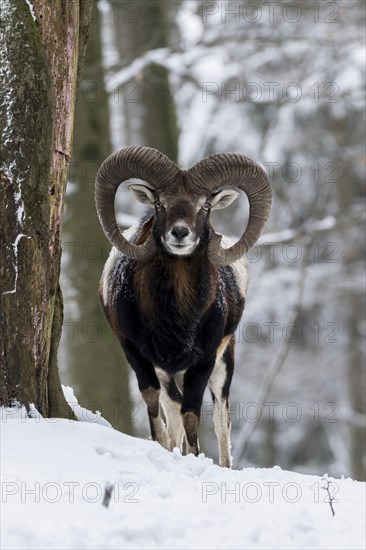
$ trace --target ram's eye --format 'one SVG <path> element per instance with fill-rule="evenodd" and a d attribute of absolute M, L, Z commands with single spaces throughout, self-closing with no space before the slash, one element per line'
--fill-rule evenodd
<path fill-rule="evenodd" d="M 156 201 L 155 203 L 155 207 L 158 209 L 162 207 L 162 203 L 160 201 Z"/>
<path fill-rule="evenodd" d="M 202 208 L 203 210 L 208 211 L 209 211 L 210 207 L 211 207 L 210 203 L 205 203 Z"/>

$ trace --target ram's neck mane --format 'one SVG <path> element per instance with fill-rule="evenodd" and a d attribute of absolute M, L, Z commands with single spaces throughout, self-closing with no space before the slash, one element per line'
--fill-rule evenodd
<path fill-rule="evenodd" d="M 171 307 L 172 314 L 178 313 L 183 317 L 191 317 L 192 313 L 199 317 L 203 315 L 215 299 L 218 281 L 218 269 L 209 262 L 206 250 L 202 248 L 189 257 L 170 256 L 158 243 L 158 250 L 156 255 L 146 262 L 136 262 L 134 269 L 134 286 L 141 306 L 147 316 L 152 318 L 164 311 L 168 313 Z M 143 244 L 152 230 L 153 215 L 143 223 L 136 237 L 136 244 Z"/>

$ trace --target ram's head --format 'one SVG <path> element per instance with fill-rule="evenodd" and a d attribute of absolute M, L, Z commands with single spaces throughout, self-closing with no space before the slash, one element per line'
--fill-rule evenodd
<path fill-rule="evenodd" d="M 102 226 L 111 243 L 131 259 L 146 260 L 155 255 L 158 247 L 163 247 L 169 254 L 189 256 L 203 241 L 208 247 L 208 253 L 212 262 L 221 265 L 227 265 L 237 260 L 247 252 L 260 236 L 269 215 L 271 203 L 271 190 L 267 176 L 260 166 L 245 156 L 231 153 L 214 154 L 199 162 L 187 171 L 181 170 L 163 154 L 156 150 L 146 147 L 128 147 L 113 154 L 105 160 L 98 172 L 96 182 L 96 206 Z M 120 184 L 127 179 L 142 179 L 145 184 L 132 184 L 128 187 L 138 200 L 155 208 L 155 215 L 151 234 L 144 244 L 138 245 L 128 242 L 118 227 L 114 210 L 115 195 Z M 250 212 L 247 226 L 237 243 L 227 249 L 221 247 L 221 238 L 213 229 L 209 222 L 211 211 L 228 206 L 238 197 L 240 190 L 247 194 Z"/>

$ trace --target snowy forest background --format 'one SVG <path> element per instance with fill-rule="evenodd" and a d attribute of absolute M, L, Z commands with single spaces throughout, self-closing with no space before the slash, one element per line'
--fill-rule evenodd
<path fill-rule="evenodd" d="M 114 149 L 134 144 L 156 147 L 185 168 L 211 153 L 229 151 L 245 154 L 265 166 L 273 185 L 274 201 L 271 217 L 261 241 L 249 254 L 250 283 L 244 316 L 237 334 L 236 368 L 231 393 L 233 455 L 236 467 L 277 465 L 302 472 L 364 479 L 365 435 L 364 398 L 365 391 L 364 246 L 364 72 L 365 2 L 356 0 L 329 2 L 282 2 L 112 1 L 96 2 L 76 115 L 74 141 L 74 156 L 70 172 L 63 235 L 63 263 L 62 280 L 65 308 L 60 364 L 63 383 L 72 385 L 81 405 L 99 411 L 119 430 L 141 437 L 149 437 L 147 417 L 134 377 L 98 306 L 98 282 L 110 247 L 101 230 L 94 206 L 94 177 L 99 165 Z M 244 197 L 218 215 L 214 226 L 228 234 L 239 236 L 247 215 L 247 203 Z M 218 461 L 210 397 L 206 394 L 202 411 L 201 450 Z M 123 190 L 118 195 L 121 226 L 128 227 L 141 213 L 140 206 Z"/>

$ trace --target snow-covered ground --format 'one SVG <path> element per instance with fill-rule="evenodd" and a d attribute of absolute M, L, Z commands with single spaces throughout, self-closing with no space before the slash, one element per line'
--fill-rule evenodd
<path fill-rule="evenodd" d="M 221 468 L 203 456 L 182 456 L 177 449 L 171 454 L 154 442 L 129 437 L 112 429 L 99 418 L 78 407 L 76 413 L 88 422 L 80 422 L 57 419 L 42 419 L 34 410 L 33 419 L 27 416 L 24 409 L 2 409 L 1 436 L 2 449 L 1 549 L 88 549 L 159 548 L 288 549 L 361 549 L 365 547 L 365 484 L 348 479 L 329 479 L 335 514 L 333 518 L 322 478 L 285 471 L 279 468 L 231 470 Z M 102 504 L 106 483 L 114 483 L 114 489 L 108 508 Z"/>

